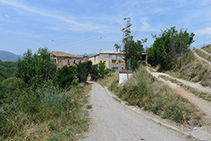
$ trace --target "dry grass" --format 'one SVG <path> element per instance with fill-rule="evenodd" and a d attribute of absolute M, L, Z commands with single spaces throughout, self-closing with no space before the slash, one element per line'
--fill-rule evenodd
<path fill-rule="evenodd" d="M 205 53 L 198 49 L 195 49 L 195 52 L 201 57 L 209 61 L 210 63 L 211 61 L 211 56 L 206 54 L 207 53 Z"/>
<path fill-rule="evenodd" d="M 209 53 L 211 53 L 211 44 L 203 47 L 201 48 L 203 49 Z"/>
<path fill-rule="evenodd" d="M 114 72 L 112 73 L 111 73 L 107 75 L 106 75 L 104 79 L 99 79 L 97 82 L 102 86 L 111 87 L 109 86 L 113 83 L 112 82 L 116 80 L 116 82 L 119 78 L 119 73 L 118 72 Z"/>
<path fill-rule="evenodd" d="M 195 57 L 193 53 L 190 50 L 185 57 L 184 64 L 181 68 L 177 68 L 164 72 L 175 77 L 184 79 L 189 81 L 196 82 L 200 82 L 201 85 L 206 86 L 210 86 L 211 88 L 211 66 L 207 65 L 207 63 Z"/>

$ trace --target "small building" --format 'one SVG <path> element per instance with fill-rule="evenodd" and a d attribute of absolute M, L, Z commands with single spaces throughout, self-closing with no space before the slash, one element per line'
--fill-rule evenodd
<path fill-rule="evenodd" d="M 119 70 L 124 70 L 125 68 L 125 62 L 123 58 L 123 52 L 110 50 L 102 50 L 99 52 L 100 53 L 90 57 L 89 56 L 89 60 L 92 61 L 92 64 L 95 65 L 99 64 L 101 62 L 105 63 L 106 68 L 110 68 L 115 70 L 117 72 L 121 71 Z"/>
<path fill-rule="evenodd" d="M 73 66 L 77 65 L 80 62 L 84 62 L 85 59 L 87 59 L 87 56 L 82 57 L 78 56 L 68 53 L 56 51 L 52 51 L 50 54 L 51 59 L 53 59 L 57 67 L 57 68 L 61 68 L 66 65 L 68 66 L 72 65 Z"/>

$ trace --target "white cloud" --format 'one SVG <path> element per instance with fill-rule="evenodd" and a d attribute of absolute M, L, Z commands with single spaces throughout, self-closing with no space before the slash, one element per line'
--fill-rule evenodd
<path fill-rule="evenodd" d="M 198 35 L 209 35 L 207 36 L 211 37 L 211 27 L 207 27 L 203 29 L 199 29 L 194 32 Z"/>
<path fill-rule="evenodd" d="M 95 25 L 90 23 L 78 22 L 72 19 L 76 19 L 73 17 L 69 17 L 61 15 L 56 14 L 42 9 L 39 9 L 25 5 L 24 4 L 14 0 L 7 1 L 3 0 L 0 0 L 0 3 L 14 7 L 19 9 L 33 13 L 38 14 L 42 16 L 49 17 L 59 21 L 58 23 L 60 23 L 59 26 L 63 26 L 63 24 L 68 25 L 68 30 L 81 31 L 88 31 L 95 30 L 103 28 L 107 27 L 106 26 L 102 25 Z M 56 29 L 60 29 L 58 27 L 54 27 L 54 31 Z"/>
<path fill-rule="evenodd" d="M 141 28 L 141 31 L 160 31 L 157 29 L 151 28 L 151 25 L 147 22 L 148 18 L 144 17 L 145 18 L 141 18 L 141 23 L 143 24 Z"/>
<path fill-rule="evenodd" d="M 8 18 L 10 17 L 6 14 L 5 17 Z"/>

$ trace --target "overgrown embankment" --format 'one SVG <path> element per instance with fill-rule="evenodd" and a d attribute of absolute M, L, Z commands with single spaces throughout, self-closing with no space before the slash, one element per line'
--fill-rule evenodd
<path fill-rule="evenodd" d="M 112 82 L 109 88 L 112 92 L 114 92 L 117 96 L 123 100 L 128 102 L 128 104 L 132 105 L 136 105 L 145 110 L 151 111 L 152 112 L 157 115 L 158 115 L 163 118 L 170 119 L 178 123 L 180 123 L 188 126 L 192 128 L 196 126 L 201 126 L 204 124 L 204 120 L 203 113 L 202 113 L 193 105 L 186 99 L 181 96 L 174 91 L 163 83 L 162 82 L 158 82 L 154 77 L 147 73 L 147 72 L 144 68 L 140 70 L 139 70 L 135 73 L 134 74 L 132 79 L 131 79 L 121 87 L 118 87 L 118 77 Z M 109 85 L 105 83 L 108 82 L 110 78 L 106 78 L 109 79 L 104 81 L 104 84 Z"/>
<path fill-rule="evenodd" d="M 211 44 L 203 47 L 201 48 L 203 49 L 209 53 L 211 53 Z"/>
<path fill-rule="evenodd" d="M 164 72 L 167 73 L 173 76 L 184 79 L 189 81 L 196 82 L 200 82 L 200 84 L 204 86 L 208 86 L 211 87 L 211 66 L 209 65 L 205 62 L 196 58 L 194 54 L 189 50 L 185 55 L 183 59 L 183 66 L 176 65 L 175 67 L 167 71 Z"/>
<path fill-rule="evenodd" d="M 207 54 L 201 50 L 199 49 L 195 49 L 194 51 L 201 57 L 210 62 L 211 62 L 211 56 Z"/>

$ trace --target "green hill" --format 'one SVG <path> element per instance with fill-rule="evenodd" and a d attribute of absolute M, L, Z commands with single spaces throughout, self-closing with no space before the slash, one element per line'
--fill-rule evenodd
<path fill-rule="evenodd" d="M 15 62 L 17 61 L 19 57 L 22 57 L 20 56 L 7 51 L 4 51 L 0 50 L 0 60 L 4 61 L 8 61 Z"/>

